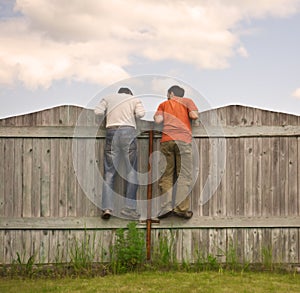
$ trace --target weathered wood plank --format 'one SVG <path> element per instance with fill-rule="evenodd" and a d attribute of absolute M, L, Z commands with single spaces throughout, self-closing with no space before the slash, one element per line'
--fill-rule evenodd
<path fill-rule="evenodd" d="M 5 184 L 4 186 L 5 178 L 5 163 L 4 159 L 1 159 L 0 162 L 0 183 L 1 181 L 0 188 L 0 215 L 2 218 L 5 214 Z M 0 158 L 4 158 L 5 139 L 0 138 Z"/>
<path fill-rule="evenodd" d="M 199 162 L 193 162 L 194 166 L 193 167 L 193 171 L 195 175 L 197 177 L 193 186 L 191 194 L 191 208 L 196 216 L 200 216 L 202 214 L 202 210 L 199 205 L 201 191 L 200 187 L 202 178 L 200 168 L 200 152 L 201 154 L 200 147 L 200 141 L 198 140 L 194 140 L 193 142 L 195 146 L 193 150 L 193 157 L 196 156 L 199 158 Z"/>
<path fill-rule="evenodd" d="M 279 167 L 280 191 L 280 215 L 284 216 L 289 214 L 288 213 L 288 187 L 289 189 L 288 182 L 289 167 L 288 154 L 288 138 L 280 138 L 280 150 Z"/>
<path fill-rule="evenodd" d="M 58 196 L 59 200 L 58 201 L 58 212 L 60 217 L 66 217 L 67 215 L 67 209 L 68 187 L 68 157 L 68 153 L 72 151 L 68 148 L 68 140 L 66 139 L 61 139 L 59 142 L 59 179 L 58 186 L 59 184 Z"/>
<path fill-rule="evenodd" d="M 218 163 L 217 165 L 218 159 L 218 139 L 214 138 L 210 138 L 209 141 L 210 141 L 209 152 L 207 155 L 209 156 L 209 173 L 208 177 L 209 183 L 209 192 L 210 198 L 208 204 L 209 202 L 209 216 L 217 216 L 218 212 L 218 193 L 216 189 L 217 187 L 217 181 Z"/>
<path fill-rule="evenodd" d="M 95 202 L 97 207 L 101 207 L 102 205 L 101 201 L 102 195 L 102 183 L 104 164 L 104 151 L 103 153 L 104 148 L 105 140 L 101 139 L 97 139 L 95 143 L 95 152 L 96 160 L 95 164 L 97 169 L 96 169 L 94 174 L 95 190 L 95 197 L 96 202 Z M 98 216 L 102 215 L 101 214 L 101 210 L 102 209 L 98 208 L 95 215 Z"/>
<path fill-rule="evenodd" d="M 55 138 L 59 137 L 68 138 L 95 138 L 93 137 L 101 138 L 105 137 L 105 130 L 98 130 L 98 126 L 77 126 L 75 129 L 74 126 L 17 126 L 0 126 L 0 137 L 5 137 L 38 138 L 48 138 L 52 137 Z M 300 126 L 292 125 L 285 126 L 222 126 L 221 128 L 217 126 L 206 126 L 206 128 L 200 127 L 194 127 L 193 132 L 193 137 L 216 137 L 214 138 L 223 137 L 230 137 L 234 138 L 243 137 L 269 137 L 280 136 L 287 137 L 291 136 L 296 137 L 300 137 Z M 142 133 L 138 137 L 147 137 L 147 133 Z M 141 129 L 141 132 L 145 131 Z"/>
<path fill-rule="evenodd" d="M 272 186 L 272 191 L 271 189 L 273 201 L 272 206 L 272 216 L 279 216 L 280 214 L 280 196 L 281 198 L 280 189 L 280 163 L 279 165 L 280 159 L 280 138 L 276 137 L 278 138 L 270 138 L 270 143 L 272 147 L 271 158 L 271 172 L 272 180 L 271 178 Z"/>
<path fill-rule="evenodd" d="M 226 195 L 226 208 L 227 216 L 234 216 L 236 212 L 236 186 L 235 182 L 236 172 L 236 158 L 235 154 L 237 153 L 236 139 L 235 138 L 231 138 L 227 140 L 226 155 L 226 185 L 227 183 L 226 190 L 227 194 Z"/>
<path fill-rule="evenodd" d="M 40 233 L 40 253 L 39 258 L 40 263 L 49 263 L 49 258 L 50 250 L 53 249 L 49 244 L 49 235 L 51 232 L 52 231 L 45 230 L 41 230 Z"/>
<path fill-rule="evenodd" d="M 3 243 L 4 244 L 0 245 L 0 262 L 1 264 L 5 263 L 5 252 L 4 254 L 5 247 L 4 238 L 5 240 L 5 235 L 6 231 L 4 230 L 0 230 L 0 239 L 2 239 Z"/>
<path fill-rule="evenodd" d="M 23 178 L 23 139 L 15 139 L 14 142 L 14 173 L 13 184 L 14 188 L 13 201 L 13 206 L 14 210 L 13 212 L 14 216 L 18 216 L 21 217 L 22 215 L 22 204 L 23 206 L 22 198 L 23 188 L 22 184 Z"/>
<path fill-rule="evenodd" d="M 210 174 L 210 158 L 209 154 L 210 150 L 210 143 L 209 139 L 200 139 L 200 153 L 201 167 L 199 171 L 199 176 L 201 176 L 200 184 L 200 191 L 201 191 L 199 199 L 199 204 L 202 210 L 202 211 L 201 215 L 206 216 L 210 215 L 209 214 L 209 201 L 211 197 L 211 184 L 210 179 L 211 181 Z"/>
<path fill-rule="evenodd" d="M 298 237 L 299 229 L 291 228 L 289 230 L 289 239 L 288 256 L 289 254 L 288 262 L 292 264 L 297 263 L 298 265 L 299 261 L 299 257 L 298 252 L 299 248 Z"/>
<path fill-rule="evenodd" d="M 282 263 L 282 247 L 281 232 L 281 228 L 277 228 L 279 229 L 272 229 L 271 234 L 272 251 L 273 261 L 275 263 Z"/>
<path fill-rule="evenodd" d="M 25 217 L 30 217 L 32 214 L 31 198 L 32 194 L 32 183 L 33 185 L 32 179 L 33 157 L 33 144 L 32 139 L 28 138 L 24 139 L 23 140 L 23 168 L 22 172 L 23 176 L 23 190 L 22 211 L 22 216 Z"/>
<path fill-rule="evenodd" d="M 76 147 L 74 150 L 74 156 L 77 156 L 76 161 L 75 159 L 77 174 L 77 178 L 79 185 L 79 187 L 76 194 L 76 215 L 79 216 L 85 216 L 84 212 L 86 209 L 85 205 L 86 207 L 85 194 L 83 189 L 84 187 L 84 178 L 85 174 L 84 163 L 86 161 L 86 157 L 85 144 L 84 140 L 79 140 L 74 143 L 76 143 Z"/>
<path fill-rule="evenodd" d="M 41 192 L 41 216 L 44 217 L 49 217 L 50 215 L 50 183 L 51 177 L 50 173 L 51 155 L 51 143 L 49 139 L 43 139 L 41 142 Z"/>
<path fill-rule="evenodd" d="M 253 230 L 251 229 L 245 229 L 244 234 L 244 263 L 251 263 L 253 258 L 254 245 L 253 244 Z"/>
<path fill-rule="evenodd" d="M 269 216 L 272 211 L 272 204 L 273 202 L 271 188 L 272 185 L 271 180 L 272 177 L 271 162 L 270 158 L 272 154 L 272 151 L 270 147 L 270 139 L 268 138 L 263 138 L 262 145 L 262 181 L 261 206 L 262 216 Z"/>
<path fill-rule="evenodd" d="M 13 261 L 13 253 L 14 255 L 13 248 L 13 240 L 15 232 L 16 231 L 10 231 L 6 230 L 5 232 L 4 230 L 4 236 L 3 240 L 4 244 L 4 263 L 12 263 Z"/>
<path fill-rule="evenodd" d="M 32 191 L 31 198 L 31 206 L 32 216 L 35 217 L 40 217 L 41 213 L 41 145 L 39 139 L 34 139 L 32 140 L 33 148 L 32 153 L 33 157 L 32 166 L 32 186 L 31 193 Z"/>
<path fill-rule="evenodd" d="M 60 147 L 60 140 L 58 139 L 51 139 L 50 142 L 51 151 L 50 152 L 50 216 L 53 217 L 58 217 L 59 215 L 59 182 L 60 162 L 58 158 L 61 158 L 59 157 Z"/>
<path fill-rule="evenodd" d="M 227 184 L 226 177 L 226 149 L 227 147 L 226 140 L 222 138 L 218 139 L 218 153 L 217 166 L 217 170 L 219 178 L 218 177 L 219 184 L 217 192 L 218 201 L 217 204 L 218 206 L 217 211 L 217 215 L 220 216 L 226 216 L 227 212 L 226 201 L 227 190 L 226 188 Z M 199 161 L 199 169 L 201 169 L 201 161 Z"/>
<path fill-rule="evenodd" d="M 257 228 L 253 230 L 253 246 L 254 248 L 253 253 L 253 257 L 252 262 L 255 263 L 260 263 L 262 262 L 262 258 L 261 254 L 262 250 L 262 230 L 261 228 Z"/>
<path fill-rule="evenodd" d="M 297 164 L 298 149 L 297 144 L 297 138 L 289 138 L 288 159 L 288 192 L 287 196 L 288 200 L 288 215 L 297 215 L 299 210 L 298 207 L 299 203 L 298 198 L 298 188 L 297 184 L 300 176 L 298 172 L 300 172 L 298 168 L 299 168 Z M 298 176 L 295 175 L 298 174 Z"/>
<path fill-rule="evenodd" d="M 297 139 L 298 146 L 298 150 L 297 163 L 298 169 L 297 174 L 299 179 L 300 165 L 300 138 Z M 298 180 L 297 191 L 298 196 L 297 197 L 297 203 L 298 211 L 298 215 L 300 215 L 300 180 Z M 300 241 L 300 233 L 299 235 L 299 243 Z M 299 247 L 299 255 L 300 253 L 300 245 Z M 300 122 L 300 119 L 299 120 Z"/>
<path fill-rule="evenodd" d="M 253 212 L 252 216 L 261 216 L 262 212 L 261 206 L 262 198 L 262 180 L 263 182 L 262 173 L 262 138 L 257 138 L 253 146 L 253 200 Z"/>
<path fill-rule="evenodd" d="M 14 153 L 14 139 L 9 139 L 5 141 L 4 150 L 4 158 L 3 156 L 4 164 L 4 180 L 2 184 L 4 184 L 4 194 L 5 198 L 4 205 L 4 211 L 6 216 L 10 217 L 13 215 L 14 211 L 14 166 L 15 162 Z"/>
<path fill-rule="evenodd" d="M 244 181 L 244 152 L 243 154 L 244 146 L 244 138 L 238 138 L 240 139 L 236 139 L 236 151 L 235 155 L 236 159 L 235 173 L 235 177 L 234 179 L 236 187 L 235 188 L 235 206 L 234 215 L 241 216 L 245 215 L 244 214 L 244 208 L 245 204 L 244 200 L 245 200 L 244 196 L 245 192 Z"/>
<path fill-rule="evenodd" d="M 68 149 L 67 157 L 68 163 L 68 184 L 67 205 L 67 216 L 76 216 L 77 195 L 78 190 L 78 186 L 76 174 L 75 169 L 73 163 L 74 165 L 75 160 L 73 160 L 73 154 L 78 152 L 77 151 L 77 145 L 76 141 L 68 141 L 68 143 L 66 146 Z M 74 150 L 72 149 L 74 146 Z"/>
<path fill-rule="evenodd" d="M 254 196 L 253 187 L 253 149 L 254 139 L 252 138 L 245 138 L 244 145 L 244 170 L 243 174 L 244 178 L 244 215 L 248 216 L 252 216 L 253 214 L 253 200 Z"/>
<path fill-rule="evenodd" d="M 159 224 L 153 223 L 153 229 L 162 229 L 173 228 L 171 229 L 184 228 L 190 229 L 199 228 L 263 228 L 275 228 L 279 227 L 286 228 L 290 227 L 299 228 L 300 226 L 300 216 L 294 216 L 284 217 L 280 216 L 278 217 L 224 217 L 206 217 L 192 218 L 191 220 L 187 221 L 173 217 L 162 220 Z M 112 217 L 109 221 L 104 221 L 97 217 L 66 217 L 52 218 L 48 217 L 32 218 L 20 218 L 2 217 L 0 220 L 0 229 L 7 230 L 21 229 L 28 230 L 33 230 L 38 229 L 49 230 L 96 229 L 113 229 L 121 227 L 126 227 L 129 221 Z M 140 228 L 146 228 L 145 224 L 141 223 L 139 225 Z"/>

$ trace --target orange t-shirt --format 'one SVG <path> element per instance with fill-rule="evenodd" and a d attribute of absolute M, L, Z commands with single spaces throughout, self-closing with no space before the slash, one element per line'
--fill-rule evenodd
<path fill-rule="evenodd" d="M 191 124 L 189 116 L 189 112 L 194 111 L 198 111 L 197 107 L 191 99 L 182 97 L 173 97 L 173 98 L 164 102 L 159 105 L 157 110 L 155 116 L 159 115 L 163 115 L 163 130 L 161 142 L 164 142 L 172 140 L 176 140 L 183 141 L 189 144 L 192 140 L 192 131 Z"/>

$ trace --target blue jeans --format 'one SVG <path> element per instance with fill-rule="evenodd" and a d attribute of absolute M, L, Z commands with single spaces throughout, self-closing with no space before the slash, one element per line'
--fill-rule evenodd
<path fill-rule="evenodd" d="M 113 210 L 114 202 L 118 197 L 113 190 L 116 175 L 118 171 L 120 160 L 124 160 L 127 175 L 126 180 L 126 207 L 132 209 L 136 209 L 136 195 L 138 187 L 137 172 L 137 153 L 136 130 L 132 127 L 126 127 L 124 126 L 119 128 L 107 129 L 106 134 L 106 142 L 104 152 L 104 178 L 102 194 L 102 210 L 108 209 Z"/>

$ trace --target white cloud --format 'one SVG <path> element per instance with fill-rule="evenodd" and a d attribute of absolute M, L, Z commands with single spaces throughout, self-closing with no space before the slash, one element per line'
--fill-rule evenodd
<path fill-rule="evenodd" d="M 238 54 L 241 56 L 247 58 L 245 57 L 249 57 L 248 53 L 245 47 L 244 46 L 240 46 L 237 50 Z"/>
<path fill-rule="evenodd" d="M 154 0 L 150 1 L 129 0 L 125 1 L 117 0 L 110 1 L 92 0 L 87 1 L 77 0 L 70 1 L 64 0 L 16 0 L 15 10 L 21 15 L 0 21 L 0 83 L 11 83 L 17 80 L 22 81 L 28 88 L 49 87 L 54 80 L 67 79 L 83 80 L 95 83 L 106 84 L 128 77 L 126 66 L 131 65 L 132 56 L 157 61 L 169 59 L 193 65 L 199 68 L 210 69 L 221 69 L 229 66 L 229 59 L 236 54 L 247 57 L 247 49 L 240 45 L 239 34 L 235 30 L 240 21 L 246 18 L 273 16 L 280 17 L 285 17 L 297 12 L 299 8 L 299 0 L 263 0 L 256 2 L 251 0 L 201 1 L 197 0 L 175 1 Z"/>
<path fill-rule="evenodd" d="M 300 88 L 297 88 L 292 94 L 292 96 L 298 99 L 300 99 Z"/>

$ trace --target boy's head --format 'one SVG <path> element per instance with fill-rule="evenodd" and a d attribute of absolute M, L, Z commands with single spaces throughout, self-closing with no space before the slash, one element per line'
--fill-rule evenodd
<path fill-rule="evenodd" d="M 122 94 L 121 93 L 132 95 L 133 95 L 133 94 L 129 88 L 127 88 L 123 87 L 119 89 L 118 93 Z"/>
<path fill-rule="evenodd" d="M 172 94 L 173 92 L 173 95 L 179 97 L 183 97 L 185 92 L 183 88 L 182 88 L 177 85 L 175 85 L 171 87 L 168 90 L 168 96 Z"/>

